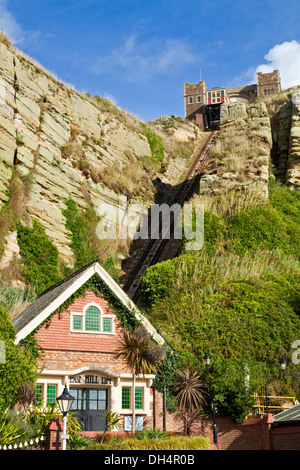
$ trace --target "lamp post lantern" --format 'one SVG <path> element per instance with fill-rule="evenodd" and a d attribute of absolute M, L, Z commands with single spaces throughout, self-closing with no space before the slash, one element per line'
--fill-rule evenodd
<path fill-rule="evenodd" d="M 61 437 L 62 437 L 62 450 L 66 450 L 66 444 L 67 440 L 69 437 L 66 432 L 67 428 L 67 416 L 71 408 L 74 398 L 69 392 L 66 385 L 65 386 L 63 392 L 58 398 L 57 396 L 57 402 L 59 406 L 61 412 L 63 416 L 63 433 Z"/>
<path fill-rule="evenodd" d="M 300 377 L 300 373 L 286 372 L 287 362 L 283 355 L 279 362 L 280 368 L 282 375 L 291 376 Z"/>

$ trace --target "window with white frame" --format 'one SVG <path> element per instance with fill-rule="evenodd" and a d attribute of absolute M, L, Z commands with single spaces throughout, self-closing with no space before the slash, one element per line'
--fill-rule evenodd
<path fill-rule="evenodd" d="M 74 332 L 97 333 L 101 333 L 110 334 L 114 333 L 114 315 L 104 314 L 100 306 L 96 304 L 89 304 L 85 306 L 82 312 L 71 312 L 71 331 Z"/>

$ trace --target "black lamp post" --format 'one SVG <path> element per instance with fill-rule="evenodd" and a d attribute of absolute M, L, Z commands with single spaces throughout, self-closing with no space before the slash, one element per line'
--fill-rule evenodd
<path fill-rule="evenodd" d="M 217 448 L 218 446 L 218 434 L 216 422 L 216 418 L 215 401 L 213 397 L 213 441 Z M 211 363 L 211 359 L 208 353 L 206 351 L 204 358 L 207 372 L 211 372 L 212 370 Z"/>
<path fill-rule="evenodd" d="M 279 362 L 281 372 L 283 376 L 293 376 L 300 377 L 300 373 L 292 373 L 286 372 L 287 361 L 286 360 L 283 355 L 282 356 Z"/>
<path fill-rule="evenodd" d="M 74 400 L 74 398 L 69 392 L 66 385 L 65 386 L 63 392 L 60 396 L 56 399 L 63 417 L 63 433 L 61 437 L 62 437 L 62 450 L 66 450 L 66 442 L 69 437 L 66 432 L 67 426 L 67 416 L 70 410 Z"/>

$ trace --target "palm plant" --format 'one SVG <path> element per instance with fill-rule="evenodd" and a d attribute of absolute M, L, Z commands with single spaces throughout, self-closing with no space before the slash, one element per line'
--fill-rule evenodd
<path fill-rule="evenodd" d="M 34 401 L 36 396 L 35 393 L 35 389 L 34 385 L 28 382 L 25 383 L 19 386 L 17 393 L 17 402 L 23 407 L 24 413 L 25 418 L 26 418 L 28 409 L 32 404 Z"/>
<path fill-rule="evenodd" d="M 132 373 L 133 377 L 132 390 L 132 432 L 135 433 L 135 389 L 136 377 L 141 374 L 146 374 L 155 373 L 159 365 L 162 361 L 165 355 L 165 350 L 163 347 L 153 344 L 145 327 L 142 326 L 137 328 L 133 333 L 128 332 L 124 330 L 121 336 L 120 345 L 116 354 L 116 358 L 120 358 L 124 360 L 126 364 Z"/>
<path fill-rule="evenodd" d="M 119 414 L 119 413 L 107 410 L 105 411 L 106 425 L 105 430 L 103 434 L 101 439 L 101 443 L 103 443 L 105 438 L 106 432 L 107 434 L 108 429 L 119 429 L 121 425 L 123 419 Z"/>
<path fill-rule="evenodd" d="M 173 402 L 175 402 L 179 415 L 183 422 L 183 434 L 190 436 L 192 425 L 201 418 L 200 411 L 201 407 L 207 403 L 207 399 L 209 395 L 204 384 L 201 381 L 198 374 L 195 370 L 186 368 L 185 371 L 177 370 L 176 374 L 176 378 L 172 388 L 175 395 Z"/>

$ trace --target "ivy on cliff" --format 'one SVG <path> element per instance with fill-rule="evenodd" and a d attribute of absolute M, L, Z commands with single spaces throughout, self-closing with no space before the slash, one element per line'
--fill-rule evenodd
<path fill-rule="evenodd" d="M 118 275 L 113 258 L 111 257 L 105 258 L 105 247 L 101 247 L 101 243 L 96 233 L 97 225 L 101 219 L 96 213 L 95 209 L 92 205 L 88 204 L 85 210 L 79 210 L 76 203 L 72 198 L 69 198 L 65 201 L 66 209 L 62 212 L 66 219 L 66 227 L 71 233 L 71 243 L 70 245 L 74 253 L 75 261 L 72 271 L 79 269 L 95 259 L 99 259 L 103 266 L 116 282 L 118 282 Z M 68 270 L 65 271 L 68 275 Z"/>
<path fill-rule="evenodd" d="M 58 250 L 57 248 L 47 235 L 41 223 L 34 219 L 33 218 L 32 227 L 23 226 L 20 222 L 17 225 L 17 238 L 20 249 L 21 259 L 21 267 L 22 273 L 27 283 L 28 283 L 39 293 L 46 289 L 57 282 L 61 279 L 58 266 Z"/>

